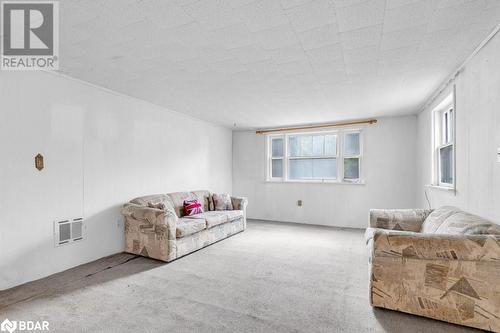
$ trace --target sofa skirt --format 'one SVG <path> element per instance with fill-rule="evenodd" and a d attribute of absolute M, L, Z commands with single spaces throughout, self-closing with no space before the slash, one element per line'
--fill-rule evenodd
<path fill-rule="evenodd" d="M 176 259 L 221 240 L 244 230 L 245 226 L 244 219 L 240 217 L 240 219 L 215 226 L 211 228 L 203 230 L 195 234 L 176 239 Z"/>

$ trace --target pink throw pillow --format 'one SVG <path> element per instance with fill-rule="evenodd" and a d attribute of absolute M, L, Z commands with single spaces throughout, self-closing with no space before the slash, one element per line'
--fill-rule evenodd
<path fill-rule="evenodd" d="M 196 199 L 188 199 L 190 200 L 185 200 L 183 205 L 184 207 L 184 209 L 185 215 L 189 216 L 197 214 L 203 213 L 203 209 L 201 203 Z"/>

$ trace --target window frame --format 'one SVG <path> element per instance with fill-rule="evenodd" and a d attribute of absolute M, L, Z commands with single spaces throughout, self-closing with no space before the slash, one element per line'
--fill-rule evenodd
<path fill-rule="evenodd" d="M 455 177 L 454 163 L 455 155 L 454 147 L 453 143 L 449 143 L 447 144 L 441 145 L 436 148 L 437 170 L 437 182 L 438 186 L 443 187 L 452 188 L 454 187 Z M 453 182 L 451 183 L 442 182 L 441 179 L 442 179 L 441 160 L 441 151 L 444 147 L 445 148 L 452 146 L 452 164 L 451 171 Z"/>
<path fill-rule="evenodd" d="M 433 110 L 433 175 L 433 185 L 439 187 L 449 189 L 456 189 L 456 117 L 455 96 L 454 92 L 443 100 L 442 105 L 441 104 Z M 452 160 L 451 171 L 452 181 L 451 183 L 443 182 L 441 181 L 442 177 L 441 153 L 442 149 L 452 147 Z"/>
<path fill-rule="evenodd" d="M 268 134 L 266 137 L 266 181 L 270 182 L 311 183 L 358 184 L 364 184 L 363 179 L 363 130 L 360 128 L 350 128 L 348 129 L 330 130 L 318 131 L 288 132 L 276 134 Z M 305 156 L 289 157 L 289 138 L 292 136 L 313 136 L 316 135 L 336 135 L 336 155 L 314 156 Z M 337 170 L 336 178 L 314 178 L 290 179 L 289 174 L 289 164 L 290 160 L 308 159 L 332 159 L 336 158 Z M 344 158 L 359 158 L 359 178 L 351 180 L 344 178 Z M 344 147 L 345 135 L 351 133 L 359 133 L 359 155 L 350 155 L 344 154 Z M 283 157 L 277 158 L 272 158 L 272 140 L 276 138 L 283 138 Z M 272 159 L 283 159 L 283 177 L 272 177 Z"/>
<path fill-rule="evenodd" d="M 441 131 L 441 145 L 448 145 L 453 142 L 454 134 L 453 122 L 454 124 L 454 110 L 452 105 L 447 106 L 444 110 L 440 111 L 441 123 L 442 126 Z"/>
<path fill-rule="evenodd" d="M 286 149 L 287 153 L 285 156 L 285 163 L 287 166 L 287 171 L 284 178 L 288 181 L 295 182 L 311 182 L 309 181 L 318 182 L 335 182 L 338 178 L 338 172 L 339 150 L 339 145 L 338 134 L 330 131 L 326 132 L 305 132 L 289 133 L 285 133 L 284 138 L 287 147 Z M 289 141 L 290 137 L 311 136 L 325 136 L 327 135 L 335 135 L 336 155 L 314 156 L 296 156 L 294 157 L 288 156 L 288 149 Z M 290 160 L 312 160 L 314 159 L 335 159 L 337 166 L 337 173 L 335 178 L 308 178 L 294 179 L 290 179 L 288 171 L 289 165 Z"/>
<path fill-rule="evenodd" d="M 360 130 L 345 130 L 342 134 L 342 148 L 341 152 L 342 154 L 341 158 L 342 164 L 341 169 L 342 178 L 342 182 L 347 183 L 357 183 L 361 181 L 362 177 L 362 168 L 363 146 L 363 132 Z M 357 132 L 359 135 L 359 154 L 344 154 L 345 148 L 345 138 L 347 134 L 352 134 Z M 358 169 L 358 174 L 360 176 L 356 179 L 346 179 L 345 176 L 345 162 L 344 164 L 346 158 L 356 158 L 359 160 Z"/>
<path fill-rule="evenodd" d="M 276 134 L 272 135 L 268 135 L 267 142 L 267 152 L 266 150 L 267 158 L 266 162 L 267 166 L 267 176 L 268 180 L 275 181 L 281 181 L 284 179 L 285 173 L 285 157 L 287 153 L 286 150 L 284 139 L 282 136 L 283 135 Z M 281 157 L 273 157 L 272 154 L 272 145 L 273 139 L 277 139 L 275 138 L 279 138 L 283 139 L 283 153 Z M 282 176 L 280 177 L 273 177 L 272 170 L 272 161 L 275 160 L 282 160 Z"/>

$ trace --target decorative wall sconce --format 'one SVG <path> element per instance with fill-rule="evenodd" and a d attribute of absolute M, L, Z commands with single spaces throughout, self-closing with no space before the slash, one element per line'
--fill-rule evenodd
<path fill-rule="evenodd" d="M 41 154 L 37 154 L 35 157 L 35 166 L 40 172 L 44 167 L 44 158 Z"/>

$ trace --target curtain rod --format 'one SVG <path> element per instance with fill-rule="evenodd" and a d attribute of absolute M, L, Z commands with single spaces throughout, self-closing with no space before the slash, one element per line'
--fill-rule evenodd
<path fill-rule="evenodd" d="M 278 132 L 286 132 L 300 130 L 318 129 L 323 128 L 330 128 L 346 126 L 354 125 L 369 124 L 373 124 L 377 123 L 377 119 L 368 119 L 366 120 L 352 121 L 318 125 L 314 125 L 298 127 L 280 128 L 264 130 L 257 130 L 255 134 L 262 134 Z"/>

